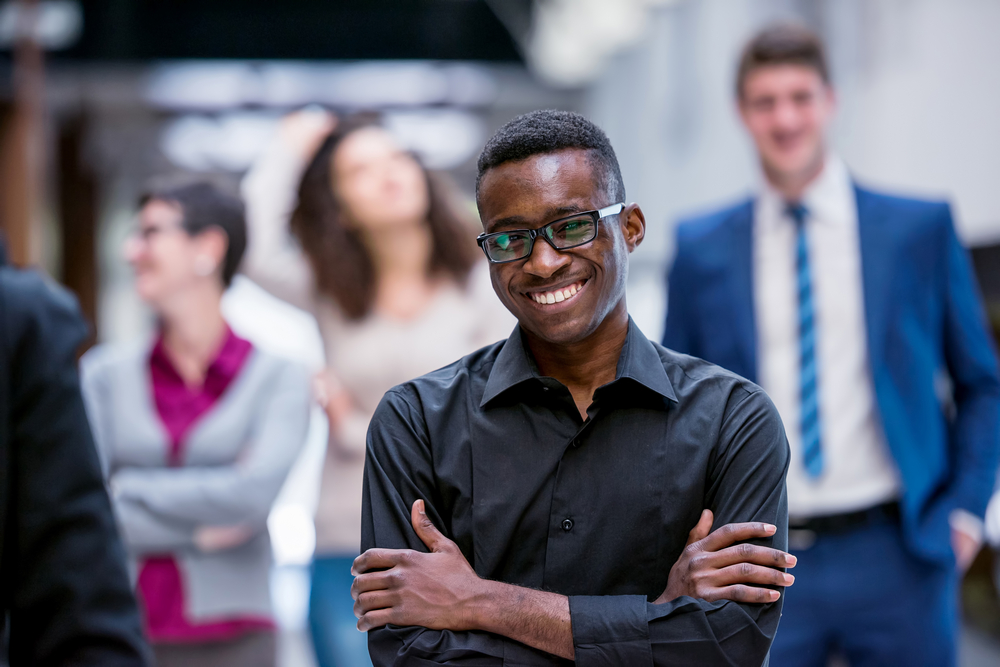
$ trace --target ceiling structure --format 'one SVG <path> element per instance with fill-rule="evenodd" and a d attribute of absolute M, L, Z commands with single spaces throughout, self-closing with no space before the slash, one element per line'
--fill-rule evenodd
<path fill-rule="evenodd" d="M 57 60 L 135 61 L 173 59 L 424 59 L 520 62 L 521 56 L 509 33 L 484 0 L 255 0 L 82 0 L 83 28 L 80 37 L 72 46 L 51 54 Z"/>

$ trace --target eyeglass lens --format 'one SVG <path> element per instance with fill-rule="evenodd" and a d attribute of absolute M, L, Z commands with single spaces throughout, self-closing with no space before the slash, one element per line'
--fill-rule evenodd
<path fill-rule="evenodd" d="M 596 235 L 597 225 L 592 216 L 583 216 L 564 220 L 542 228 L 540 232 L 557 248 L 561 249 L 574 247 L 592 241 Z M 510 261 L 526 257 L 531 251 L 532 243 L 530 235 L 526 232 L 518 231 L 517 232 L 505 233 L 487 239 L 486 246 L 490 258 L 497 262 Z"/>

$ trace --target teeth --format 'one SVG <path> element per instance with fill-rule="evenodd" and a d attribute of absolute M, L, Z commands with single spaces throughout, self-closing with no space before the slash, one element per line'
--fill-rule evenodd
<path fill-rule="evenodd" d="M 552 304 L 564 301 L 576 295 L 582 286 L 572 285 L 564 289 L 543 293 L 530 293 L 531 298 L 540 304 Z"/>

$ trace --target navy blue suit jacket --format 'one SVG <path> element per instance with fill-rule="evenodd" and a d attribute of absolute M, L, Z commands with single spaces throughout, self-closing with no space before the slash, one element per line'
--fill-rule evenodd
<path fill-rule="evenodd" d="M 957 507 L 982 517 L 994 486 L 1000 450 L 1000 382 L 995 355 L 968 257 L 956 236 L 948 204 L 893 197 L 856 187 L 867 342 L 877 404 L 889 448 L 903 481 L 902 518 L 908 546 L 922 557 L 945 562 L 952 560 L 948 516 Z M 672 349 L 706 359 L 756 382 L 757 374 L 756 326 L 754 313 L 752 247 L 753 203 L 752 199 L 718 212 L 680 223 L 677 233 L 676 257 L 669 275 L 669 301 L 663 345 Z M 942 379 L 950 377 L 953 403 L 942 399 Z"/>

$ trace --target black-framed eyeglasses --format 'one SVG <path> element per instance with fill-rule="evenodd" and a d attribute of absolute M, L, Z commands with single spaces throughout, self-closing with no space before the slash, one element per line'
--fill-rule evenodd
<path fill-rule="evenodd" d="M 601 209 L 582 212 L 553 221 L 537 229 L 521 229 L 482 234 L 477 237 L 477 242 L 491 263 L 503 263 L 521 260 L 531 255 L 535 239 L 540 237 L 550 244 L 555 250 L 564 250 L 584 245 L 593 241 L 597 236 L 599 220 L 620 213 L 624 208 L 624 203 L 617 203 Z"/>

